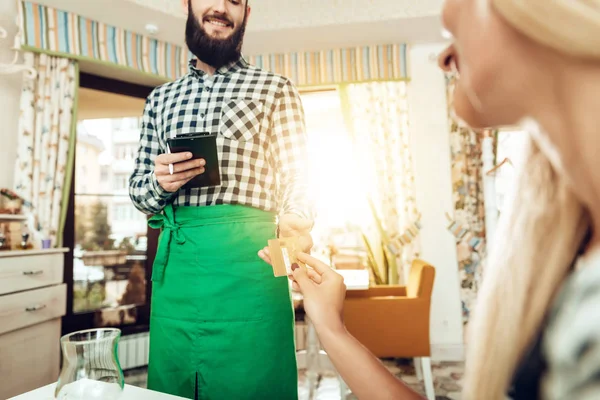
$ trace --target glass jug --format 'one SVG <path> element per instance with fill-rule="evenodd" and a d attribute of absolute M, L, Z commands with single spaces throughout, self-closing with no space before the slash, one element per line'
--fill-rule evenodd
<path fill-rule="evenodd" d="M 64 336 L 60 339 L 63 358 L 63 363 L 55 391 L 55 398 L 63 400 L 117 400 L 121 395 L 124 388 L 124 376 L 118 358 L 118 344 L 121 334 L 120 329 L 94 329 L 71 333 Z"/>

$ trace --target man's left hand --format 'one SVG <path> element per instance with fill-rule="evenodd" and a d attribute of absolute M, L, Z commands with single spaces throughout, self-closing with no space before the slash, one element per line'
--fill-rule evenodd
<path fill-rule="evenodd" d="M 279 237 L 293 237 L 295 236 L 299 238 L 299 242 L 302 252 L 309 253 L 313 246 L 313 241 L 310 232 L 313 226 L 313 222 L 295 214 L 285 214 L 279 218 Z M 259 251 L 258 256 L 271 265 L 271 261 L 268 246 Z"/>

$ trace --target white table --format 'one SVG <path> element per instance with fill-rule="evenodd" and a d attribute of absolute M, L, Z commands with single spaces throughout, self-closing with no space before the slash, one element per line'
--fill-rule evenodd
<path fill-rule="evenodd" d="M 368 290 L 370 286 L 370 278 L 369 271 L 365 269 L 359 270 L 334 270 L 344 278 L 344 282 L 348 291 L 363 290 Z"/>
<path fill-rule="evenodd" d="M 185 398 L 161 393 L 144 389 L 129 385 L 125 385 L 124 391 L 118 400 L 181 400 Z M 56 383 L 54 383 L 24 394 L 12 398 L 7 400 L 54 400 L 54 392 Z"/>

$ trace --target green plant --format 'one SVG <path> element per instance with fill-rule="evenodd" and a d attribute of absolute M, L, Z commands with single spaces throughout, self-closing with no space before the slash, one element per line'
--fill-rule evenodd
<path fill-rule="evenodd" d="M 132 242 L 132 238 L 128 237 L 124 237 L 117 247 L 117 250 L 123 250 L 127 252 L 129 254 L 133 253 L 135 250 L 135 246 Z"/>
<path fill-rule="evenodd" d="M 381 271 L 383 268 L 384 272 L 387 268 L 387 265 L 381 266 L 377 261 L 374 253 L 368 238 L 363 232 L 362 237 L 364 241 L 367 252 L 367 264 L 373 275 L 374 280 L 376 285 L 384 285 L 386 282 L 384 278 L 387 275 Z"/>
<path fill-rule="evenodd" d="M 92 282 L 94 283 L 86 282 L 79 282 L 74 284 L 74 289 L 73 312 L 82 312 L 95 310 L 103 307 L 106 297 L 105 281 Z"/>
<path fill-rule="evenodd" d="M 111 226 L 108 219 L 108 214 L 107 205 L 99 201 L 89 206 L 82 205 L 76 208 L 75 212 L 76 216 L 75 221 L 75 232 L 76 240 L 83 250 L 88 251 L 115 250 L 114 239 L 110 239 L 111 230 Z M 122 243 L 124 247 L 129 248 L 127 243 Z"/>
<path fill-rule="evenodd" d="M 398 264 L 395 256 L 390 250 L 392 239 L 377 211 L 373 201 L 369 198 L 369 204 L 377 230 L 379 238 L 372 244 L 367 235 L 363 232 L 362 236 L 367 249 L 368 265 L 373 275 L 376 285 L 391 285 L 399 283 Z M 376 252 L 380 251 L 383 256 L 379 262 Z"/>
<path fill-rule="evenodd" d="M 23 200 L 21 197 L 11 190 L 4 188 L 2 189 L 0 189 L 0 194 L 10 200 Z"/>

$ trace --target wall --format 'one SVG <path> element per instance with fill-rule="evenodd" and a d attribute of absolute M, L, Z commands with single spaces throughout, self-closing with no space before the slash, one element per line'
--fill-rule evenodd
<path fill-rule="evenodd" d="M 447 230 L 447 222 L 444 212 L 453 213 L 449 132 L 444 78 L 435 60 L 430 59 L 443 49 L 443 45 L 421 45 L 413 46 L 410 53 L 410 73 L 412 78 L 409 95 L 411 134 L 411 144 L 414 150 L 414 157 L 417 192 L 417 200 L 422 216 L 423 228 L 421 232 L 422 258 L 436 267 L 436 277 L 432 302 L 431 335 L 433 358 L 448 360 L 461 359 L 463 351 L 463 332 L 461 316 L 458 269 L 455 239 Z"/>
<path fill-rule="evenodd" d="M 8 187 L 12 188 L 14 177 L 15 150 L 17 145 L 17 133 L 19 110 L 19 104 L 21 89 L 21 74 L 13 74 L 11 75 L 0 75 L 0 188 Z M 0 39 L 0 62 L 7 62 L 11 61 L 14 53 L 10 49 L 13 43 L 14 34 L 16 33 L 15 21 L 17 14 L 16 2 L 12 1 L 0 1 L 0 25 L 8 30 L 9 36 L 6 40 Z"/>

